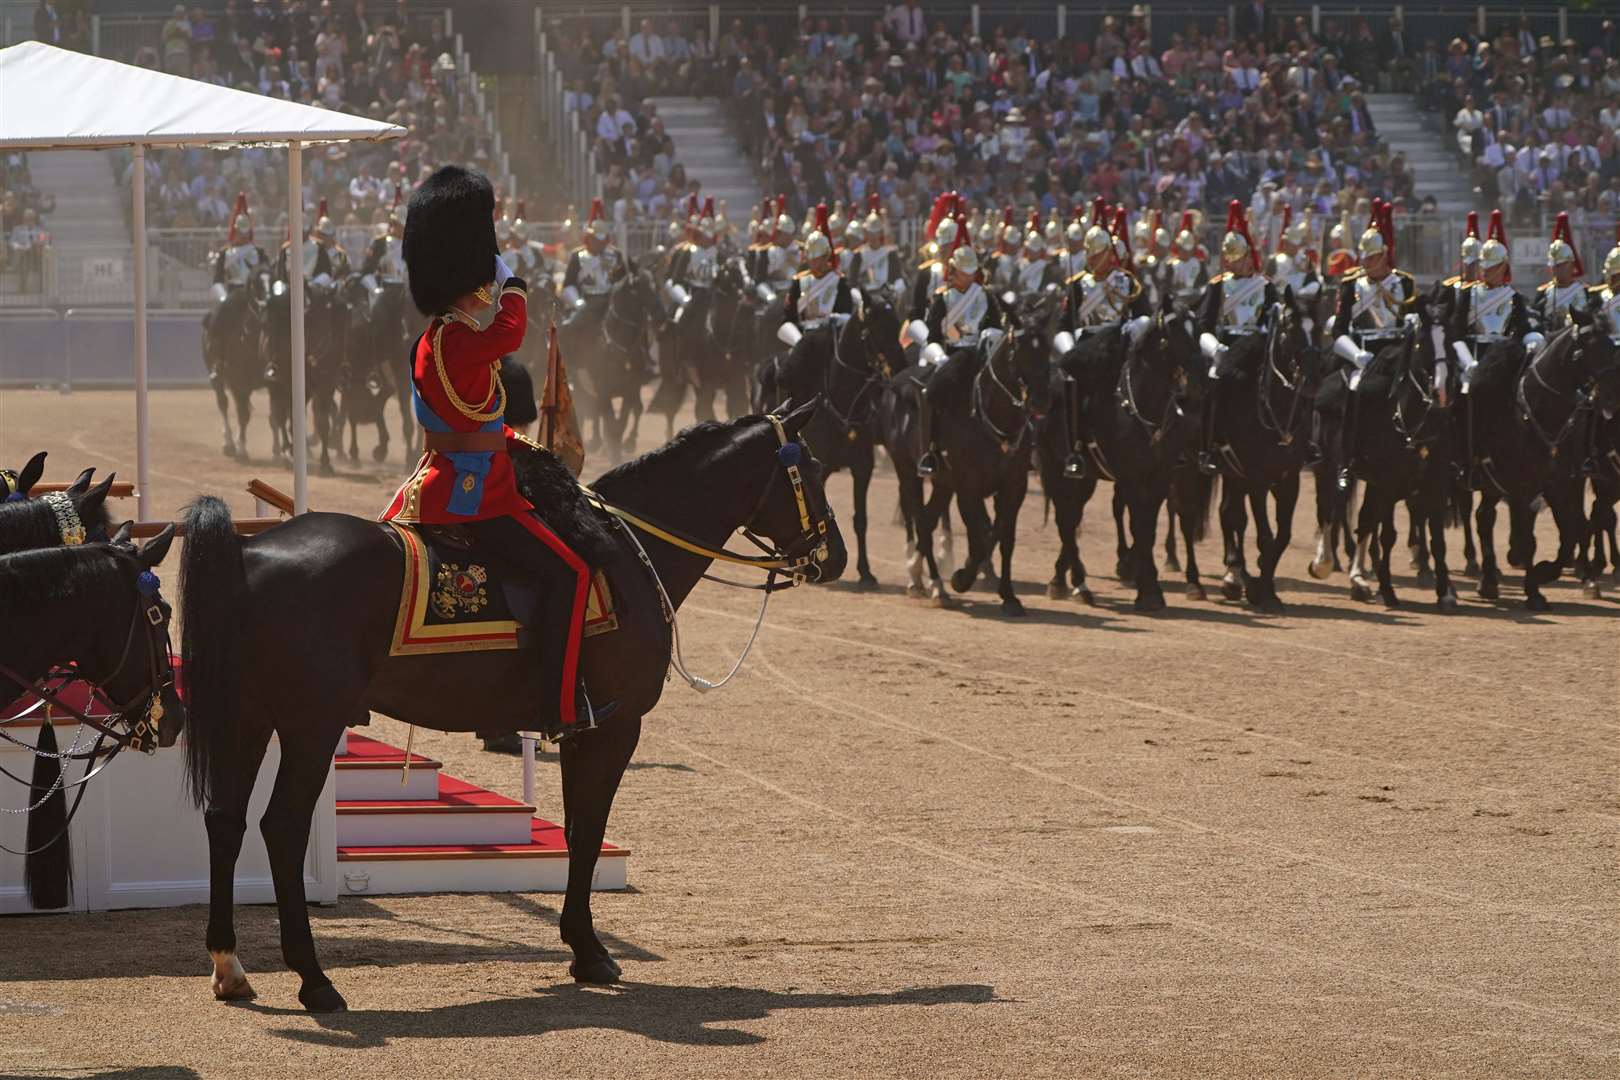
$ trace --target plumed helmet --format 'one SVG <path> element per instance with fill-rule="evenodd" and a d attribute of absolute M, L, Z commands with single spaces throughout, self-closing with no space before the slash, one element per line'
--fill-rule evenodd
<path fill-rule="evenodd" d="M 586 235 L 601 242 L 609 238 L 609 229 L 602 198 L 593 198 L 585 228 Z"/>
<path fill-rule="evenodd" d="M 953 218 L 947 218 L 938 224 L 935 233 L 935 240 L 941 250 L 946 250 L 955 242 L 959 227 L 957 221 Z"/>
<path fill-rule="evenodd" d="M 686 228 L 680 220 L 674 219 L 669 222 L 666 229 L 666 236 L 668 241 L 673 242 L 678 242 L 681 238 Z"/>
<path fill-rule="evenodd" d="M 774 234 L 792 238 L 796 233 L 796 225 L 792 217 L 783 211 L 777 215 L 775 219 Z"/>
<path fill-rule="evenodd" d="M 997 226 L 993 220 L 987 218 L 979 225 L 976 235 L 976 243 L 980 247 L 988 250 L 996 244 Z"/>
<path fill-rule="evenodd" d="M 716 214 L 714 200 L 707 197 L 696 225 L 697 232 L 706 239 L 712 240 L 717 237 L 719 230 L 719 222 Z"/>
<path fill-rule="evenodd" d="M 1460 244 L 1459 255 L 1461 263 L 1465 266 L 1478 262 L 1482 245 L 1479 232 L 1479 219 L 1477 211 L 1469 211 L 1467 217 L 1467 226 L 1465 236 Z"/>
<path fill-rule="evenodd" d="M 1114 213 L 1112 233 L 1115 250 L 1122 263 L 1129 264 L 1132 258 L 1132 254 L 1130 246 L 1130 231 L 1127 212 L 1124 207 L 1115 207 Z"/>
<path fill-rule="evenodd" d="M 1002 228 L 1001 238 L 1004 245 L 1010 249 L 1015 250 L 1021 247 L 1023 243 L 1023 231 L 1015 224 L 1008 224 Z"/>
<path fill-rule="evenodd" d="M 1479 264 L 1482 272 L 1509 263 L 1510 253 L 1506 239 L 1502 213 L 1500 209 L 1492 210 L 1487 238 L 1480 251 Z M 1511 282 L 1511 268 L 1509 267 L 1507 280 Z"/>
<path fill-rule="evenodd" d="M 503 217 L 496 220 L 494 226 L 496 237 L 499 244 L 503 245 L 510 241 L 512 230 L 512 224 L 510 220 Z"/>
<path fill-rule="evenodd" d="M 514 239 L 520 242 L 526 242 L 528 238 L 528 223 L 521 217 L 514 219 L 511 225 L 511 233 Z"/>
<path fill-rule="evenodd" d="M 1189 210 L 1183 212 L 1180 222 L 1179 228 L 1174 240 L 1174 248 L 1185 255 L 1190 255 L 1197 247 L 1197 239 L 1193 211 Z"/>
<path fill-rule="evenodd" d="M 885 230 L 882 216 L 874 209 L 864 219 L 862 230 L 868 240 L 879 240 L 884 236 Z"/>
<path fill-rule="evenodd" d="M 1111 238 L 1108 230 L 1099 223 L 1090 225 L 1085 232 L 1083 243 L 1085 254 L 1089 257 L 1095 257 L 1107 251 L 1111 245 Z"/>
<path fill-rule="evenodd" d="M 1167 249 L 1170 245 L 1170 235 L 1168 230 L 1161 226 L 1154 229 L 1153 242 L 1156 247 L 1160 249 Z"/>
<path fill-rule="evenodd" d="M 1387 239 L 1380 228 L 1380 219 L 1382 200 L 1375 197 L 1372 201 L 1368 224 L 1358 239 L 1357 248 L 1362 258 L 1380 254 L 1387 254 Z"/>
<path fill-rule="evenodd" d="M 847 227 L 847 222 L 842 212 L 840 203 L 840 208 L 835 208 L 828 218 L 829 236 L 835 239 L 842 237 Z"/>
<path fill-rule="evenodd" d="M 318 218 L 314 231 L 315 235 L 323 239 L 330 239 L 334 237 L 335 233 L 334 225 L 329 216 L 323 215 Z"/>
<path fill-rule="evenodd" d="M 1605 256 L 1602 270 L 1605 280 L 1611 280 L 1620 275 L 1620 243 L 1616 243 Z"/>
<path fill-rule="evenodd" d="M 1055 245 L 1061 242 L 1063 235 L 1062 227 L 1059 221 L 1055 218 L 1046 221 L 1043 227 L 1043 235 L 1049 246 Z"/>
<path fill-rule="evenodd" d="M 484 173 L 449 164 L 433 172 L 412 194 L 405 223 L 402 249 L 412 301 L 422 314 L 431 316 L 446 311 L 456 299 L 492 282 L 497 248 L 493 220 L 495 207 L 494 190 Z"/>
<path fill-rule="evenodd" d="M 1024 239 L 1024 250 L 1035 256 L 1045 255 L 1047 248 L 1046 240 L 1041 231 L 1034 229 L 1030 229 Z"/>
<path fill-rule="evenodd" d="M 1083 241 L 1085 228 L 1078 220 L 1069 222 L 1065 230 L 1065 240 L 1071 250 L 1079 250 Z"/>
<path fill-rule="evenodd" d="M 972 275 L 977 273 L 980 268 L 978 256 L 972 246 L 964 244 L 955 247 L 949 256 L 948 263 L 952 270 L 962 273 Z"/>
<path fill-rule="evenodd" d="M 1235 260 L 1251 253 L 1251 248 L 1246 238 L 1238 232 L 1228 232 L 1222 238 L 1221 251 L 1224 259 Z"/>
<path fill-rule="evenodd" d="M 1240 260 L 1247 256 L 1253 269 L 1259 271 L 1259 252 L 1250 235 L 1243 206 L 1238 199 L 1229 200 L 1226 230 L 1222 238 L 1221 251 L 1223 261 L 1233 261 Z"/>
<path fill-rule="evenodd" d="M 832 255 L 833 251 L 833 243 L 830 226 L 830 217 L 826 203 L 816 205 L 813 221 L 807 218 L 806 224 L 812 226 L 804 242 L 804 254 L 807 261 L 813 262 Z"/>
<path fill-rule="evenodd" d="M 1576 277 L 1584 276 L 1584 268 L 1574 245 L 1568 213 L 1560 212 L 1557 216 L 1548 250 L 1547 263 L 1549 268 L 1565 263 L 1573 263 L 1573 271 Z"/>
<path fill-rule="evenodd" d="M 227 243 L 233 246 L 241 242 L 252 239 L 252 221 L 248 213 L 247 197 L 245 191 L 239 191 L 232 213 Z"/>
<path fill-rule="evenodd" d="M 1144 217 L 1138 219 L 1132 227 L 1132 240 L 1139 248 L 1146 249 L 1152 243 L 1152 226 L 1148 219 Z"/>

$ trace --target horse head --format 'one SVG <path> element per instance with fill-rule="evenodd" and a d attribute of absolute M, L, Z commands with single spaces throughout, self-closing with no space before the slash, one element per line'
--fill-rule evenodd
<path fill-rule="evenodd" d="M 847 564 L 847 551 L 825 491 L 826 469 L 800 437 L 821 404 L 818 396 L 796 409 L 787 401 L 773 411 L 769 439 L 776 461 L 753 516 L 744 527 L 769 539 L 790 560 L 809 556 L 808 579 L 822 584 L 840 578 Z"/>
<path fill-rule="evenodd" d="M 873 357 L 886 372 L 891 373 L 907 366 L 903 345 L 900 341 L 901 320 L 886 290 L 861 288 L 863 318 Z"/>
<path fill-rule="evenodd" d="M 1585 376 L 1591 398 L 1607 417 L 1620 413 L 1620 350 L 1594 315 L 1572 307 L 1569 312 L 1572 322 L 1572 345 L 1575 357 Z"/>

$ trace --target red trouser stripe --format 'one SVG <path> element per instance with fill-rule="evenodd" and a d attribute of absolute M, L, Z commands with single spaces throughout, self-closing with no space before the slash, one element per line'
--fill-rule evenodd
<path fill-rule="evenodd" d="M 564 724 L 571 725 L 576 722 L 574 704 L 579 654 L 590 576 L 587 564 L 531 512 L 514 515 L 515 520 L 567 563 L 575 573 L 576 583 L 563 666 L 561 691 L 560 716 Z"/>

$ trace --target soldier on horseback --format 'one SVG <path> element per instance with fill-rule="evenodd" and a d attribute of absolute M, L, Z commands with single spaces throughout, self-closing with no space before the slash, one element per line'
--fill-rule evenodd
<path fill-rule="evenodd" d="M 384 293 L 401 287 L 405 282 L 406 266 L 403 256 L 403 241 L 404 225 L 398 205 L 399 195 L 396 188 L 395 202 L 388 213 L 383 233 L 373 240 L 361 269 L 362 280 L 366 285 L 375 309 L 380 298 Z"/>
<path fill-rule="evenodd" d="M 1539 287 L 1534 306 L 1534 313 L 1543 333 L 1554 333 L 1569 322 L 1571 308 L 1585 313 L 1588 309 L 1588 291 L 1583 281 L 1584 269 L 1578 253 L 1574 247 L 1568 214 L 1561 211 L 1557 216 L 1547 255 L 1547 264 L 1554 278 Z"/>
<path fill-rule="evenodd" d="M 923 259 L 913 280 L 911 303 L 907 315 L 908 321 L 922 320 L 928 312 L 934 296 L 945 286 L 946 275 L 945 258 L 955 248 L 960 224 L 955 215 L 960 212 L 960 198 L 954 191 L 941 194 L 935 200 L 925 232 L 925 242 L 920 253 Z"/>
<path fill-rule="evenodd" d="M 858 302 L 848 283 L 839 272 L 838 258 L 826 229 L 829 219 L 826 204 L 817 204 L 814 221 L 815 225 L 804 246 L 806 268 L 795 275 L 788 290 L 784 312 L 784 319 L 777 337 L 790 347 L 805 333 L 854 314 L 858 309 Z"/>
<path fill-rule="evenodd" d="M 1221 243 L 1222 272 L 1213 277 L 1205 289 L 1198 314 L 1200 351 L 1211 362 L 1207 374 L 1217 383 L 1231 376 L 1243 377 L 1254 372 L 1262 359 L 1266 334 L 1277 295 L 1275 284 L 1260 272 L 1260 254 L 1249 231 L 1242 203 L 1235 199 L 1229 201 L 1227 227 Z M 1213 400 L 1206 404 L 1203 445 L 1197 460 L 1199 470 L 1211 476 L 1219 470 L 1215 454 L 1221 447 L 1216 429 L 1216 410 Z"/>
<path fill-rule="evenodd" d="M 485 175 L 455 166 L 444 166 L 427 178 L 412 195 L 403 241 L 412 301 L 431 320 L 415 345 L 412 378 L 415 411 L 426 432 L 426 450 L 412 476 L 398 489 L 382 518 L 401 522 L 461 526 L 484 549 L 524 573 L 539 595 L 528 611 L 518 613 L 524 632 L 538 642 L 543 693 L 536 726 L 554 737 L 592 725 L 613 710 L 613 703 L 592 707 L 577 668 L 590 572 L 584 561 L 542 522 L 532 506 L 519 492 L 509 450 L 522 438 L 505 425 L 506 393 L 498 373 L 499 359 L 520 349 L 527 325 L 526 285 L 499 257 L 494 230 L 494 192 Z M 493 305 L 498 310 L 488 328 L 481 331 L 475 314 Z"/>
<path fill-rule="evenodd" d="M 248 320 L 253 317 L 253 305 L 259 277 L 270 269 L 269 257 L 254 241 L 254 232 L 245 192 L 239 192 L 231 221 L 226 244 L 212 255 L 214 284 L 210 288 L 211 306 L 203 321 L 210 380 L 218 384 L 222 347 L 229 331 L 235 329 L 221 324 L 221 313 L 229 297 L 243 289 L 245 298 L 231 302 L 233 313 L 240 307 L 239 319 Z"/>
<path fill-rule="evenodd" d="M 1616 245 L 1606 254 L 1603 265 L 1604 281 L 1589 290 L 1592 305 L 1604 330 L 1616 344 L 1620 344 L 1620 227 L 1617 227 Z"/>
<path fill-rule="evenodd" d="M 1081 370 L 1078 378 L 1071 374 L 1065 380 L 1065 403 L 1070 445 L 1063 469 L 1066 477 L 1084 478 L 1088 470 L 1083 453 L 1085 406 L 1093 377 L 1110 365 L 1121 354 L 1122 338 L 1133 339 L 1146 327 L 1152 315 L 1144 288 L 1127 267 L 1131 262 L 1124 209 L 1116 215 L 1113 235 L 1106 227 L 1104 202 L 1100 196 L 1094 200 L 1092 221 L 1081 242 L 1086 255 L 1086 268 L 1065 283 L 1069 291 L 1062 329 L 1055 337 L 1054 349 L 1061 358 L 1077 349 L 1081 354 L 1065 364 Z"/>
<path fill-rule="evenodd" d="M 1466 302 L 1466 292 L 1479 282 L 1479 261 L 1482 242 L 1479 233 L 1478 211 L 1469 211 L 1467 215 L 1465 235 L 1459 246 L 1459 273 L 1440 281 L 1431 296 L 1447 321 L 1458 305 Z"/>
<path fill-rule="evenodd" d="M 1156 209 L 1151 216 L 1144 214 L 1138 217 L 1132 232 L 1134 251 L 1132 271 L 1147 291 L 1150 305 L 1156 305 L 1158 298 L 1163 270 L 1167 232 L 1161 226 L 1162 212 Z"/>
<path fill-rule="evenodd" d="M 1173 241 L 1168 259 L 1167 284 L 1176 300 L 1185 306 L 1191 307 L 1201 298 L 1208 278 L 1196 231 L 1195 211 L 1185 210 L 1182 215 L 1178 231 Z"/>
<path fill-rule="evenodd" d="M 329 288 L 338 280 L 349 275 L 348 257 L 336 243 L 332 224 L 328 215 L 326 199 L 322 199 L 317 212 L 317 222 L 301 246 L 302 266 L 305 280 L 311 285 Z M 289 281 L 289 261 L 291 254 L 290 237 L 281 247 L 274 265 L 273 278 L 278 281 Z"/>
<path fill-rule="evenodd" d="M 1024 233 L 1013 220 L 1014 210 L 1010 206 L 1005 209 L 1001 227 L 997 231 L 995 252 L 987 259 L 982 261 L 985 277 L 991 288 L 999 293 L 1014 288 L 1023 245 Z"/>
<path fill-rule="evenodd" d="M 764 254 L 764 279 L 779 296 L 786 292 L 800 269 L 802 254 L 796 238 L 795 223 L 786 210 L 786 196 L 779 196 L 772 231 L 771 242 Z"/>
<path fill-rule="evenodd" d="M 1312 310 L 1323 286 L 1316 267 L 1316 253 L 1309 247 L 1311 236 L 1311 219 L 1308 212 L 1304 213 L 1297 222 L 1293 221 L 1292 206 L 1284 203 L 1278 237 L 1277 252 L 1267 260 L 1266 274 L 1279 297 L 1285 287 L 1292 289 L 1295 297 L 1306 310 Z"/>
<path fill-rule="evenodd" d="M 886 224 L 874 197 L 873 204 L 862 225 L 863 245 L 855 250 L 850 260 L 849 275 L 858 288 L 876 295 L 883 295 L 894 303 L 904 293 L 905 285 L 900 257 L 897 248 L 888 240 Z"/>
<path fill-rule="evenodd" d="M 922 346 L 918 364 L 935 370 L 929 385 L 950 370 L 974 361 L 977 351 L 992 352 L 1003 331 L 1004 315 L 997 297 L 981 285 L 979 260 L 967 237 L 965 222 L 958 221 L 951 233 L 951 247 L 943 253 L 944 283 L 932 295 L 925 320 L 913 321 L 908 329 L 913 340 Z M 925 449 L 917 464 L 918 475 L 931 477 L 938 469 L 938 445 L 933 433 L 929 386 L 925 384 L 919 397 L 919 444 Z M 946 234 L 942 223 L 937 235 Z"/>
<path fill-rule="evenodd" d="M 1340 431 L 1341 465 L 1337 480 L 1340 491 L 1348 491 L 1353 472 L 1350 453 L 1355 444 L 1357 401 L 1354 391 L 1366 366 L 1381 346 L 1397 340 L 1406 332 L 1404 316 L 1417 299 L 1413 276 L 1397 269 L 1391 206 L 1375 199 L 1367 227 L 1357 244 L 1361 265 L 1347 271 L 1341 279 L 1337 310 L 1332 330 L 1334 353 L 1354 368 L 1348 379 L 1350 390 Z"/>
<path fill-rule="evenodd" d="M 714 213 L 713 198 L 707 200 L 703 210 L 692 222 L 688 240 L 673 251 L 669 265 L 666 292 L 677 308 L 674 320 L 680 322 L 687 317 L 687 307 L 694 307 L 696 313 L 692 318 L 701 319 L 708 310 L 711 292 L 721 262 L 717 245 L 718 231 Z"/>
<path fill-rule="evenodd" d="M 1544 336 L 1533 329 L 1530 310 L 1524 299 L 1511 285 L 1510 255 L 1503 227 L 1502 211 L 1492 210 L 1486 242 L 1481 247 L 1479 262 L 1481 281 L 1466 291 L 1452 313 L 1448 336 L 1453 340 L 1452 350 L 1459 362 L 1463 394 L 1467 394 L 1475 368 L 1491 352 L 1501 345 L 1518 345 L 1531 354 L 1545 341 Z"/>
<path fill-rule="evenodd" d="M 1017 296 L 1027 296 L 1044 290 L 1049 287 L 1055 288 L 1063 284 L 1059 263 L 1048 255 L 1046 238 L 1041 230 L 1038 216 L 1033 216 L 1024 239 L 1023 253 L 1017 261 L 1011 288 Z"/>
<path fill-rule="evenodd" d="M 612 244 L 601 198 L 594 198 L 583 233 L 583 244 L 571 254 L 565 271 L 561 296 L 564 303 L 579 312 L 578 317 L 590 317 L 598 321 L 605 310 L 613 284 L 629 270 L 622 253 Z"/>

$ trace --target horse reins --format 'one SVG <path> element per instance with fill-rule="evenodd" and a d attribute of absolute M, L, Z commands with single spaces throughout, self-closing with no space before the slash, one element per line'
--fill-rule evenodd
<path fill-rule="evenodd" d="M 1028 388 L 1020 372 L 1016 377 L 1021 392 L 1016 394 L 1003 382 L 996 370 L 996 362 L 1003 353 L 1011 353 L 1017 346 L 1017 331 L 1009 331 L 980 368 L 973 381 L 973 394 L 972 403 L 974 416 L 992 437 L 997 440 L 1004 455 L 1013 453 L 1020 448 L 1033 429 L 1033 421 L 1028 404 Z M 1022 420 L 1017 431 L 1003 431 L 991 418 L 984 398 L 983 383 L 986 374 L 1001 394 L 1019 413 Z"/>

